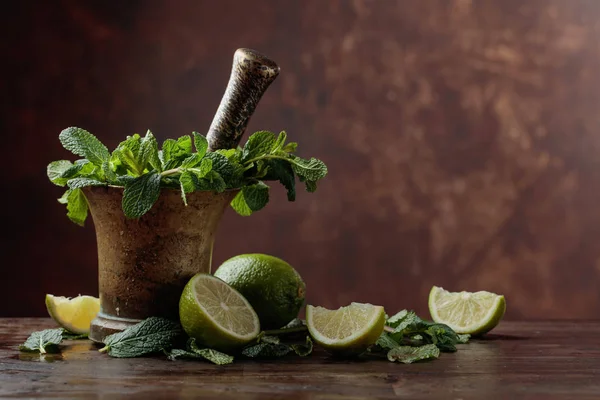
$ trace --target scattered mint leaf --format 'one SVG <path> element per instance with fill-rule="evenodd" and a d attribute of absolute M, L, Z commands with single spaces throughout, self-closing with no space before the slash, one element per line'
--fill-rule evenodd
<path fill-rule="evenodd" d="M 291 347 L 294 352 L 298 355 L 303 357 L 311 354 L 313 349 L 313 343 L 310 337 L 311 336 L 307 336 L 304 344 L 292 344 Z"/>
<path fill-rule="evenodd" d="M 247 162 L 257 157 L 270 153 L 276 140 L 274 133 L 267 131 L 260 131 L 256 132 L 250 136 L 243 149 L 242 156 L 242 162 Z"/>
<path fill-rule="evenodd" d="M 70 161 L 66 160 L 55 161 L 50 163 L 47 167 L 47 175 L 51 182 L 59 186 L 65 186 L 68 179 L 62 177 L 63 173 L 69 170 L 73 165 Z"/>
<path fill-rule="evenodd" d="M 179 349 L 173 349 L 169 351 L 165 351 L 166 356 L 167 355 L 168 360 L 174 361 L 180 359 L 190 359 L 188 360 L 200 359 L 204 360 L 204 357 L 200 355 L 190 351 Z"/>
<path fill-rule="evenodd" d="M 247 347 L 242 350 L 242 354 L 247 357 L 252 358 L 274 358 L 281 357 L 286 355 L 292 351 L 292 349 L 289 345 L 280 343 L 271 343 L 264 341 L 263 342 Z"/>
<path fill-rule="evenodd" d="M 67 183 L 67 184 L 70 189 L 74 189 L 81 188 L 89 186 L 105 186 L 106 184 L 107 183 L 103 182 L 93 179 L 80 177 L 82 178 L 78 178 L 70 179 Z"/>
<path fill-rule="evenodd" d="M 438 358 L 440 354 L 438 347 L 432 344 L 428 344 L 419 347 L 403 346 L 396 347 L 390 350 L 387 354 L 388 360 L 392 362 L 400 362 L 405 364 L 409 364 L 418 361 Z"/>
<path fill-rule="evenodd" d="M 147 212 L 154 204 L 157 200 L 160 194 L 160 187 L 161 175 L 155 171 L 152 171 L 141 176 L 128 183 L 125 187 L 122 202 L 122 207 L 125 214 L 128 218 L 139 218 Z"/>
<path fill-rule="evenodd" d="M 257 184 L 243 187 L 241 191 L 236 196 L 231 203 L 232 208 L 242 216 L 248 216 L 257 211 L 265 207 L 269 200 L 269 187 L 264 183 L 259 181 Z"/>
<path fill-rule="evenodd" d="M 19 346 L 19 351 L 34 352 L 38 352 L 42 354 L 49 353 L 57 353 L 60 351 L 58 346 L 61 342 L 63 338 L 63 328 L 57 328 L 55 329 L 50 329 L 34 332 L 29 336 L 25 343 Z"/>
<path fill-rule="evenodd" d="M 391 338 L 390 337 L 386 332 L 383 332 L 381 336 L 378 339 L 375 345 L 382 349 L 386 350 L 390 350 L 399 346 L 398 342 L 397 342 Z"/>
<path fill-rule="evenodd" d="M 198 154 L 200 158 L 204 157 L 207 151 L 208 147 L 208 143 L 207 138 L 197 132 L 193 132 L 194 141 L 194 145 L 196 149 L 196 154 Z"/>
<path fill-rule="evenodd" d="M 218 365 L 223 365 L 230 364 L 234 361 L 234 357 L 213 349 L 205 348 L 199 348 L 196 343 L 194 338 L 188 340 L 187 346 L 189 351 L 205 359 L 206 360 Z"/>
<path fill-rule="evenodd" d="M 281 328 L 282 330 L 293 329 L 302 327 L 306 327 L 306 322 L 303 320 L 299 318 L 296 318 L 291 321 L 285 326 Z"/>
<path fill-rule="evenodd" d="M 181 337 L 182 333 L 181 327 L 178 322 L 156 317 L 151 317 L 118 333 L 107 336 L 104 340 L 105 347 L 99 350 L 101 352 L 107 352 L 111 357 L 126 358 L 137 357 L 170 349 L 174 346 Z"/>
<path fill-rule="evenodd" d="M 96 166 L 101 166 L 104 161 L 108 160 L 110 155 L 107 148 L 92 134 L 80 128 L 70 127 L 60 132 L 59 139 L 65 149 L 66 149 L 77 155 L 84 157 Z"/>
<path fill-rule="evenodd" d="M 469 342 L 471 335 L 467 334 L 458 334 L 458 343 L 463 344 L 465 344 Z"/>
<path fill-rule="evenodd" d="M 70 220 L 79 225 L 83 226 L 88 214 L 88 204 L 84 194 L 83 193 L 80 188 L 75 189 L 71 189 L 67 197 L 67 215 Z"/>

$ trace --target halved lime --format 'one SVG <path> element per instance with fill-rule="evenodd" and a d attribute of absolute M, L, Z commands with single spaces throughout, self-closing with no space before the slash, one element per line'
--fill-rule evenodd
<path fill-rule="evenodd" d="M 194 276 L 186 285 L 180 299 L 179 310 L 182 327 L 189 336 L 196 339 L 198 343 L 217 350 L 228 351 L 241 347 L 256 338 L 260 331 L 260 323 L 256 313 L 246 299 L 236 290 L 220 279 L 208 274 L 201 273 Z"/>
<path fill-rule="evenodd" d="M 504 296 L 485 291 L 474 292 L 474 293 L 464 291 L 460 292 L 451 292 L 447 291 L 442 288 L 434 286 L 430 291 L 429 300 L 429 309 L 432 319 L 436 322 L 446 324 L 458 333 L 476 335 L 485 333 L 496 327 L 504 315 L 506 308 L 506 304 Z"/>
<path fill-rule="evenodd" d="M 348 306 L 342 307 L 336 310 L 331 310 L 321 307 L 315 307 L 308 305 L 306 309 L 307 326 L 311 335 L 316 342 L 325 348 L 334 352 L 353 353 L 360 353 L 376 342 L 382 333 L 385 322 L 385 312 L 383 307 L 370 304 L 352 303 Z"/>
<path fill-rule="evenodd" d="M 66 297 L 56 296 L 47 293 L 45 298 L 45 302 L 49 315 L 62 327 L 73 333 L 80 334 L 88 334 L 90 330 L 90 325 L 92 321 L 96 316 L 100 309 L 99 299 L 91 296 L 79 296 L 71 299 Z"/>

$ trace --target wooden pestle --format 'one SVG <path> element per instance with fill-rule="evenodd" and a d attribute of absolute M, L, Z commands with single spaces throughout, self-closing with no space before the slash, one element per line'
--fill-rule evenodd
<path fill-rule="evenodd" d="M 244 133 L 250 118 L 262 96 L 269 86 L 279 74 L 280 68 L 276 63 L 265 56 L 251 49 L 241 48 L 235 51 L 230 78 L 225 92 L 209 129 L 207 136 L 210 151 L 221 149 L 228 149 L 237 147 Z"/>

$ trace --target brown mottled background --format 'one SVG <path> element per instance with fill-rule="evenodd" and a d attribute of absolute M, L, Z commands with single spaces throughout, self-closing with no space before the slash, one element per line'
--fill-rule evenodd
<path fill-rule="evenodd" d="M 251 46 L 279 62 L 283 73 L 265 95 L 249 129 L 285 130 L 301 143 L 300 153 L 324 159 L 331 173 L 314 196 L 302 192 L 295 203 L 287 203 L 283 189 L 274 188 L 269 208 L 247 219 L 228 211 L 216 242 L 215 263 L 244 252 L 265 252 L 280 256 L 296 266 L 307 282 L 309 302 L 335 307 L 353 301 L 380 303 L 391 311 L 408 306 L 426 314 L 427 292 L 433 284 L 456 290 L 484 289 L 507 294 L 509 318 L 598 318 L 600 307 L 600 1 L 571 0 L 289 1 L 269 0 L 237 1 L 157 0 L 128 2 L 64 0 L 60 1 L 22 1 L 3 6 L 1 58 L 2 213 L 0 316 L 44 315 L 43 295 L 47 292 L 65 295 L 97 292 L 95 237 L 91 220 L 83 229 L 69 222 L 55 200 L 62 192 L 46 180 L 45 167 L 49 161 L 69 157 L 56 138 L 61 129 L 73 125 L 88 128 L 112 148 L 126 135 L 151 129 L 160 139 L 208 129 L 228 79 L 234 49 Z"/>

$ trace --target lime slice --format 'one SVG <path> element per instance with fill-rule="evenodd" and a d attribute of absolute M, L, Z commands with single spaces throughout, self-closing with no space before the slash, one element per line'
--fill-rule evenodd
<path fill-rule="evenodd" d="M 194 276 L 185 287 L 180 300 L 179 308 L 181 324 L 187 334 L 198 341 L 198 343 L 217 350 L 228 351 L 241 347 L 256 338 L 260 331 L 260 324 L 257 314 L 245 298 L 236 290 L 220 279 L 210 275 L 201 273 Z"/>
<path fill-rule="evenodd" d="M 306 309 L 307 326 L 311 335 L 316 342 L 328 350 L 345 353 L 361 353 L 377 341 L 383 331 L 385 320 L 385 312 L 383 307 L 369 304 L 351 303 L 350 305 L 336 310 L 331 310 L 321 307 L 315 307 L 308 305 Z"/>
<path fill-rule="evenodd" d="M 92 321 L 96 316 L 100 309 L 99 299 L 91 296 L 79 296 L 71 299 L 66 297 L 55 296 L 48 293 L 45 298 L 46 306 L 49 314 L 60 326 L 73 333 L 80 334 L 88 334 L 90 330 L 90 325 Z"/>
<path fill-rule="evenodd" d="M 447 291 L 442 288 L 434 286 L 431 290 L 429 297 L 429 310 L 433 320 L 436 322 L 446 324 L 458 333 L 476 335 L 488 332 L 498 324 L 504 315 L 506 308 L 506 304 L 504 296 L 485 291 L 481 291 L 472 293 L 463 291 L 461 292 L 451 292 Z"/>

